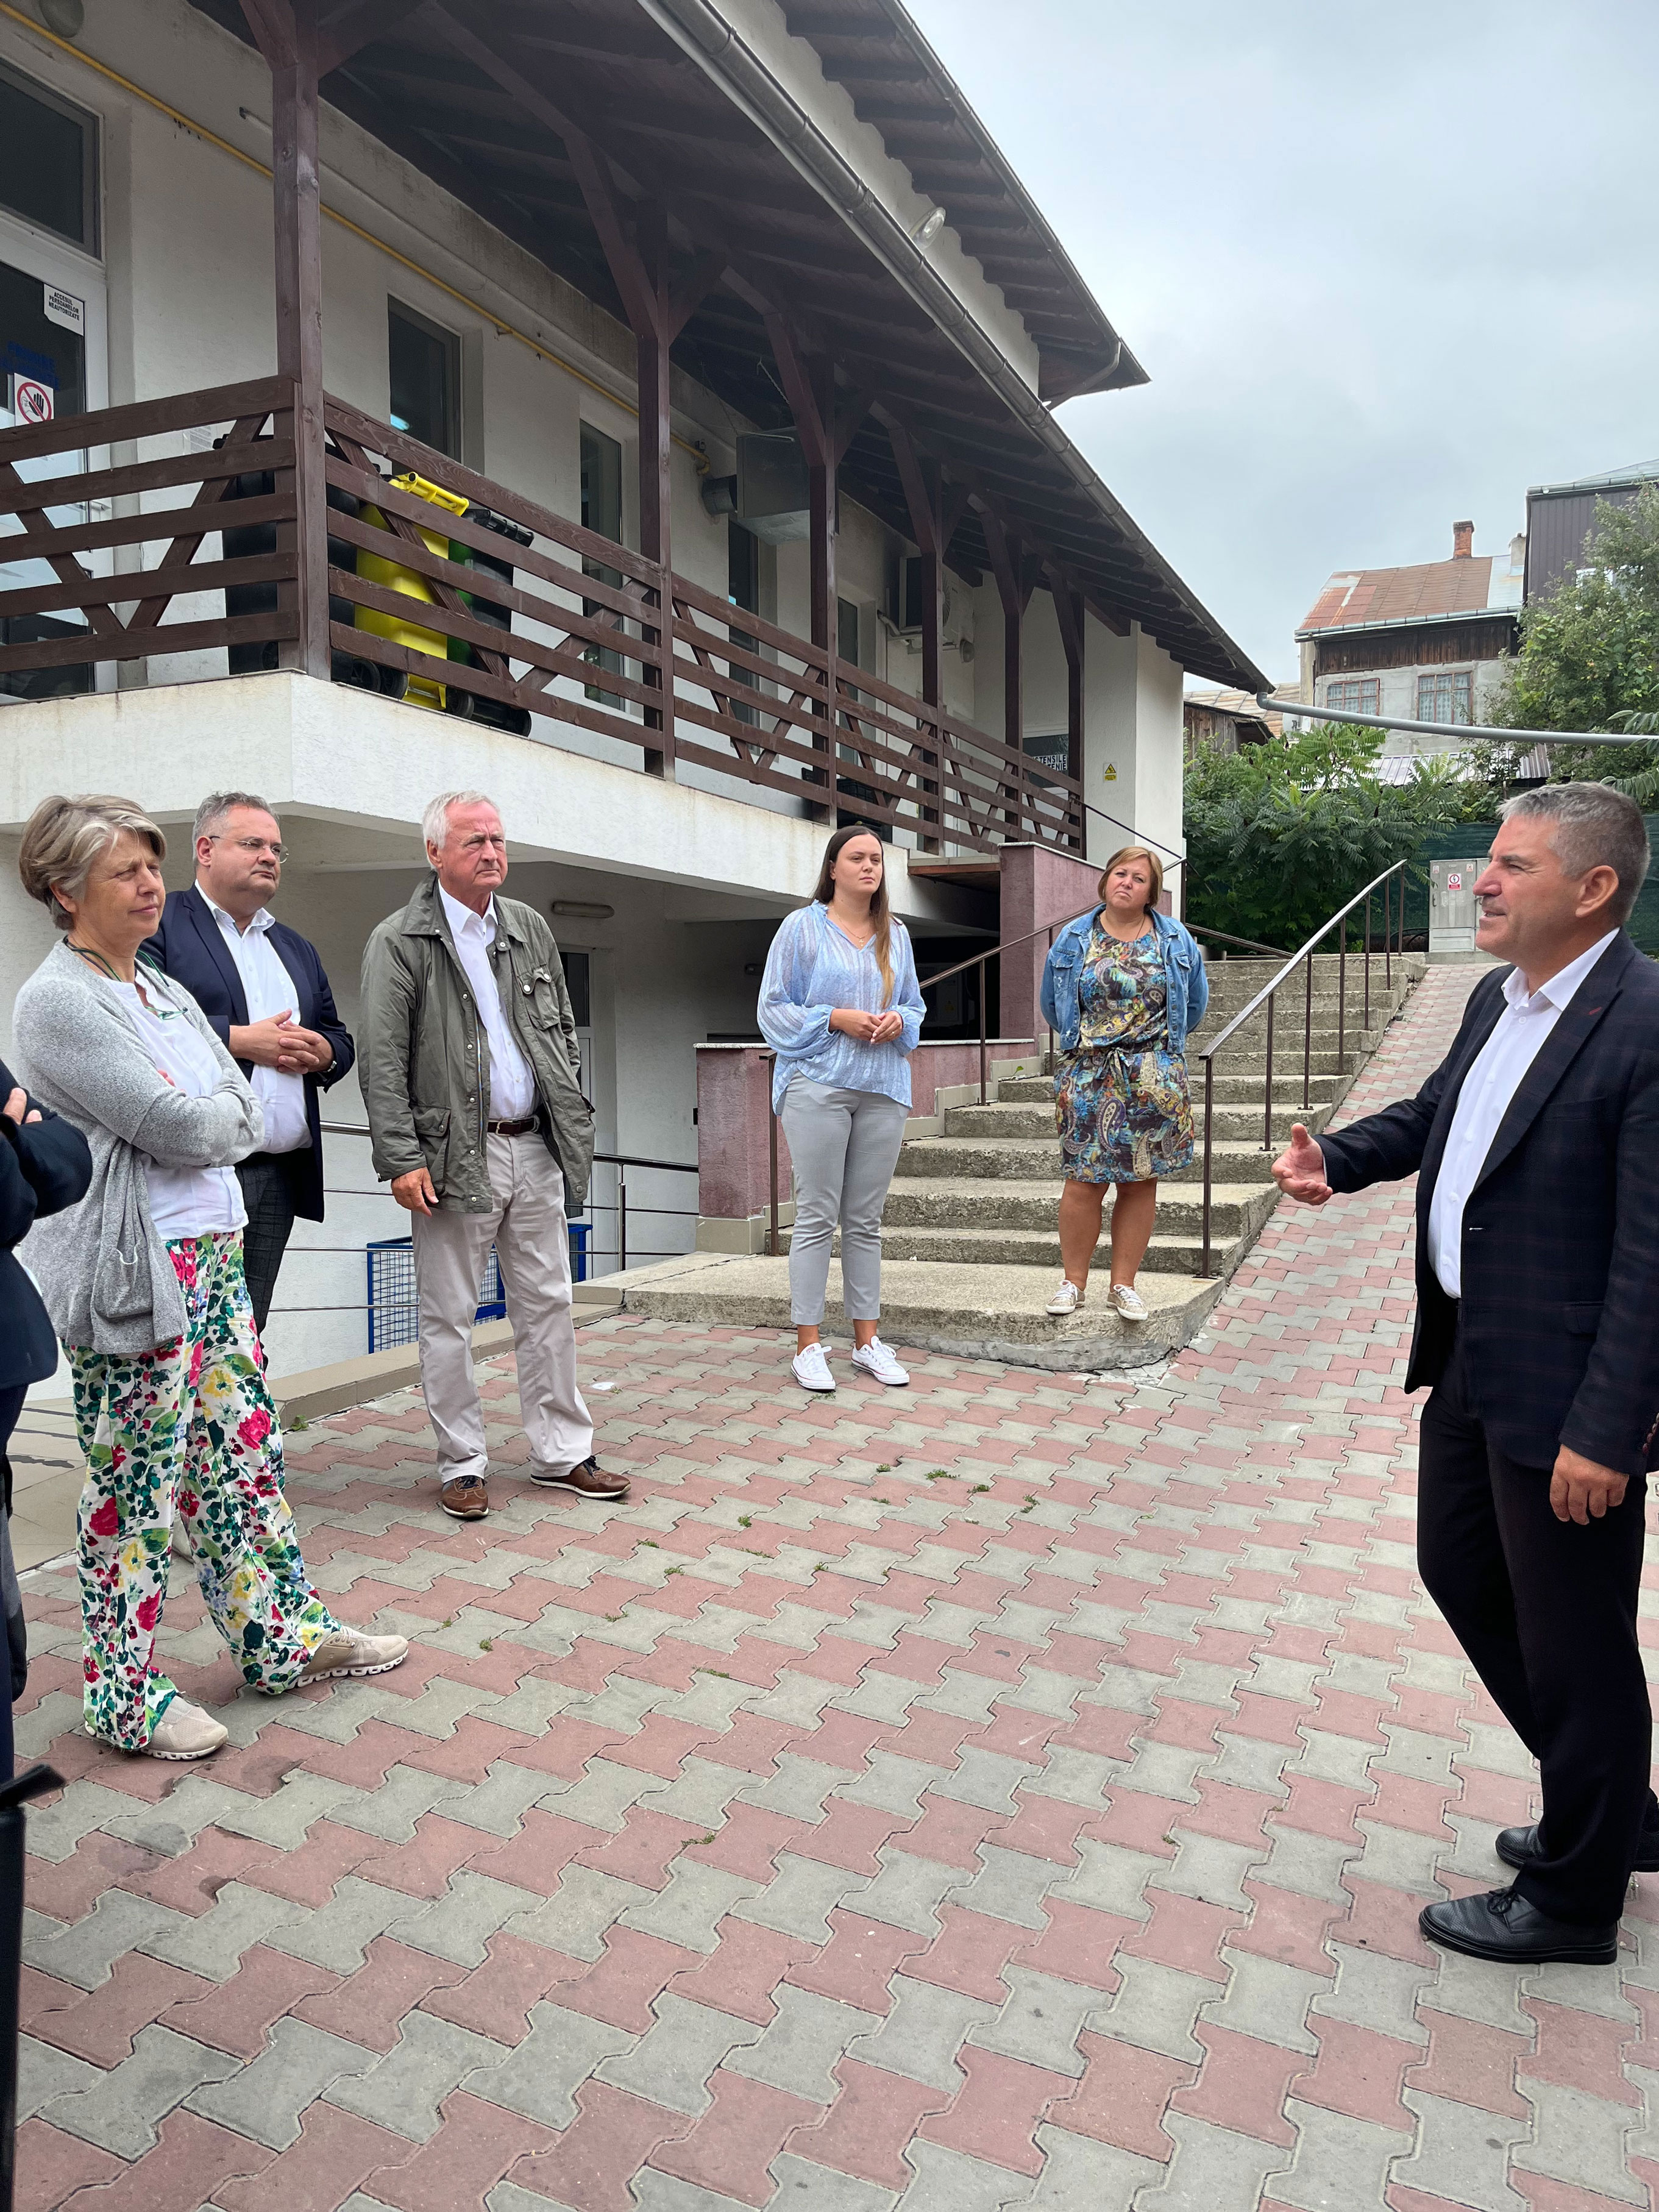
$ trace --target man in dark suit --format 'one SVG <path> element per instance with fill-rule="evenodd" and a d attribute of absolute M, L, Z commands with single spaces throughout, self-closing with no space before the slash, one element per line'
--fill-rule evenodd
<path fill-rule="evenodd" d="M 270 915 L 269 903 L 280 885 L 283 850 L 279 824 L 264 802 L 249 793 L 214 793 L 200 805 L 194 822 L 195 885 L 167 896 L 161 928 L 143 951 L 191 992 L 255 1088 L 265 1117 L 265 1147 L 237 1168 L 248 1218 L 244 1238 L 246 1273 L 257 1325 L 264 1330 L 279 1267 L 296 1217 L 321 1221 L 325 1213 L 319 1093 L 346 1075 L 355 1060 L 352 1039 L 338 1018 L 326 974 L 313 944 Z"/>
<path fill-rule="evenodd" d="M 1511 1888 L 1433 1904 L 1420 1915 L 1424 1934 L 1441 1946 L 1499 1961 L 1612 1963 L 1632 1869 L 1659 1869 L 1659 1808 L 1650 1784 L 1651 1706 L 1636 1631 L 1646 1479 L 1659 1430 L 1659 973 L 1623 930 L 1649 865 L 1646 829 L 1635 803 L 1598 783 L 1544 786 L 1510 801 L 1474 893 L 1483 909 L 1477 945 L 1515 964 L 1475 986 L 1452 1051 L 1417 1095 L 1315 1142 L 1298 1124 L 1273 1171 L 1288 1194 L 1309 1204 L 1419 1171 L 1416 1200 L 1418 1316 L 1405 1387 L 1433 1386 L 1421 1419 L 1418 1555 L 1424 1581 L 1494 1699 L 1540 1765 L 1540 1822 L 1501 1832 L 1495 1850 L 1518 1873 Z"/>

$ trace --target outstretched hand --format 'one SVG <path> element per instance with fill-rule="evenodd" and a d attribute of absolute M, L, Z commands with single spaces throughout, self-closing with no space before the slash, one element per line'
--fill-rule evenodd
<path fill-rule="evenodd" d="M 1323 1151 L 1302 1123 L 1294 1123 L 1291 1129 L 1290 1144 L 1273 1164 L 1272 1173 L 1281 1191 L 1298 1202 L 1322 1206 L 1334 1194 L 1326 1179 Z"/>

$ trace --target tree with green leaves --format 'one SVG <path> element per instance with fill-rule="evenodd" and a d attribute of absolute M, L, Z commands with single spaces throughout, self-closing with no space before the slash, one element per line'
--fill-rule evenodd
<path fill-rule="evenodd" d="M 1377 774 L 1382 734 L 1351 726 L 1323 724 L 1230 754 L 1203 748 L 1187 770 L 1184 816 L 1188 848 L 1189 921 L 1289 950 L 1301 944 L 1334 911 L 1392 864 L 1412 854 L 1429 831 L 1471 817 L 1471 805 L 1487 797 L 1484 787 L 1468 785 L 1442 760 L 1419 759 L 1408 784 L 1383 783 Z"/>
<path fill-rule="evenodd" d="M 1491 717 L 1494 725 L 1518 729 L 1602 731 L 1659 734 L 1659 487 L 1650 486 L 1622 507 L 1599 501 L 1579 572 L 1522 611 L 1518 652 L 1510 664 Z M 1552 747 L 1549 772 L 1553 781 L 1598 780 L 1627 793 L 1646 809 L 1659 804 L 1659 745 Z M 1501 788 L 1514 778 L 1516 749 L 1489 744 L 1474 749 L 1471 768 Z"/>

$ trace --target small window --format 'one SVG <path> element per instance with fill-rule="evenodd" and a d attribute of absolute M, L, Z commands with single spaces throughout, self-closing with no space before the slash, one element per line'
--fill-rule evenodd
<path fill-rule="evenodd" d="M 459 349 L 458 338 L 395 301 L 388 301 L 388 346 L 391 424 L 450 457 L 459 457 Z"/>
<path fill-rule="evenodd" d="M 1380 712 L 1380 681 L 1374 678 L 1330 680 L 1327 687 L 1324 703 L 1328 711 L 1346 712 L 1376 715 Z"/>
<path fill-rule="evenodd" d="M 1463 670 L 1419 674 L 1416 720 L 1466 726 L 1473 721 L 1472 693 L 1472 671 Z"/>
<path fill-rule="evenodd" d="M 622 539 L 622 496 L 623 448 L 620 443 L 585 422 L 580 424 L 580 488 L 582 526 L 619 544 Z M 623 656 L 613 648 L 589 646 L 583 659 L 613 674 L 623 672 Z M 584 573 L 617 590 L 623 580 L 620 571 L 587 556 L 583 562 Z M 595 684 L 584 687 L 587 699 L 621 708 L 624 702 Z M 584 612 L 589 617 L 610 617 L 615 611 L 598 602 L 584 602 Z"/>
<path fill-rule="evenodd" d="M 591 1028 L 591 956 L 587 951 L 569 951 L 561 948 L 561 957 L 574 1024 L 578 1030 Z"/>
<path fill-rule="evenodd" d="M 94 255 L 98 251 L 97 132 L 95 118 L 13 71 L 0 66 L 0 205 L 29 223 L 66 240 Z"/>

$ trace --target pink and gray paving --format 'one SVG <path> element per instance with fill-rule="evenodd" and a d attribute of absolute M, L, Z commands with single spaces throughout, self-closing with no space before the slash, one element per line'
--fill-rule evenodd
<path fill-rule="evenodd" d="M 908 1393 L 845 1381 L 834 1400 L 803 1400 L 775 1334 L 612 1318 L 580 1338 L 606 1462 L 635 1476 L 632 1500 L 605 1509 L 529 1488 L 507 1360 L 490 1370 L 495 1512 L 462 1528 L 433 1510 L 427 1428 L 414 1392 L 319 1423 L 291 1441 L 290 1485 L 310 1563 L 344 1618 L 413 1639 L 402 1671 L 270 1704 L 243 1696 L 181 1568 L 161 1642 L 180 1687 L 228 1719 L 231 1744 L 201 1767 L 125 1759 L 80 1734 L 75 1583 L 61 1568 L 31 1578 L 33 1667 L 20 1741 L 70 1781 L 31 1820 L 18 2203 L 31 2212 L 1251 2212 L 1257 2207 L 1555 2212 L 1647 2204 L 1659 2177 L 1659 1884 L 1634 1885 L 1617 1969 L 1509 1970 L 1437 1954 L 1417 1932 L 1424 1901 L 1498 1881 L 1492 1832 L 1534 1811 L 1534 1775 L 1413 1573 L 1414 1402 L 1399 1387 L 1411 1318 L 1411 1192 L 1392 1188 L 1275 1217 L 1197 1342 L 1165 1369 L 1083 1380 L 918 1354 Z M 1444 1051 L 1471 977 L 1431 970 L 1347 1105 L 1351 1115 L 1414 1085 Z"/>

